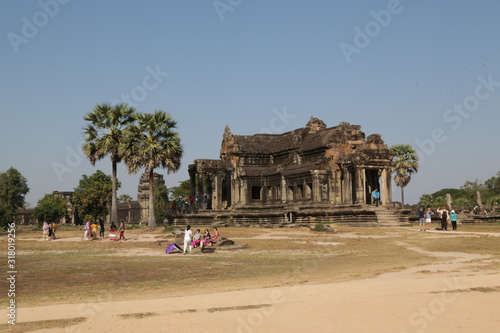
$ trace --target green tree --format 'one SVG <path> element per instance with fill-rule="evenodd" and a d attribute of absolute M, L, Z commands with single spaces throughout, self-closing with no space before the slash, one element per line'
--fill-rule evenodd
<path fill-rule="evenodd" d="M 477 193 L 479 192 L 481 196 L 483 204 L 484 202 L 485 204 L 492 195 L 486 186 L 480 180 L 476 179 L 475 181 L 466 181 L 464 185 L 460 187 L 464 193 L 464 198 L 473 205 L 477 204 Z"/>
<path fill-rule="evenodd" d="M 67 212 L 68 204 L 66 200 L 53 194 L 46 194 L 43 198 L 39 200 L 37 205 L 34 210 L 34 215 L 38 220 L 39 227 L 45 221 L 50 222 L 55 221 L 59 221 L 61 218 L 66 216 Z"/>
<path fill-rule="evenodd" d="M 420 198 L 419 202 L 417 206 L 427 208 L 431 207 L 435 207 L 434 200 L 433 196 L 429 194 L 423 194 Z"/>
<path fill-rule="evenodd" d="M 156 222 L 159 224 L 162 224 L 166 214 L 166 209 L 168 205 L 168 192 L 165 183 L 155 178 L 154 183 L 154 196 L 155 210 L 154 208 Z"/>
<path fill-rule="evenodd" d="M 25 196 L 29 191 L 26 178 L 17 170 L 11 166 L 7 171 L 0 173 L 0 227 L 6 228 L 8 224 L 12 222 L 17 211 L 25 206 Z"/>
<path fill-rule="evenodd" d="M 117 164 L 122 161 L 119 147 L 124 141 L 124 136 L 123 131 L 126 126 L 133 122 L 134 118 L 135 109 L 125 104 L 120 104 L 113 106 L 106 103 L 96 105 L 95 108 L 84 116 L 84 120 L 90 122 L 84 130 L 86 143 L 83 146 L 83 151 L 90 161 L 94 166 L 96 161 L 109 155 L 112 163 L 112 187 L 111 210 L 111 221 L 118 221 L 117 198 Z"/>
<path fill-rule="evenodd" d="M 395 174 L 394 180 L 397 186 L 401 188 L 401 198 L 403 208 L 404 206 L 404 189 L 409 183 L 411 179 L 411 175 L 417 172 L 419 167 L 417 154 L 411 145 L 401 144 L 403 145 L 395 145 L 391 147 L 391 150 L 393 155 L 392 166 L 392 170 Z"/>
<path fill-rule="evenodd" d="M 156 227 L 154 212 L 154 169 L 158 167 L 166 168 L 168 173 L 177 171 L 180 167 L 180 162 L 183 152 L 178 134 L 175 130 L 177 123 L 171 118 L 170 114 L 160 110 L 156 110 L 154 114 L 145 113 L 135 115 L 136 123 L 130 124 L 126 129 L 126 138 L 125 142 L 121 147 L 129 173 L 136 173 L 140 168 L 145 168 L 149 176 L 149 219 L 148 224 L 150 228 Z"/>
<path fill-rule="evenodd" d="M 92 176 L 83 175 L 79 182 L 79 185 L 74 190 L 73 198 L 72 199 L 76 209 L 78 210 L 80 216 L 87 220 L 91 219 L 93 221 L 100 217 L 104 217 L 108 215 L 109 209 L 112 200 L 112 177 L 103 173 L 101 170 L 97 170 Z M 119 188 L 121 185 L 118 180 L 115 185 Z M 119 220 L 113 220 L 115 223 Z"/>
<path fill-rule="evenodd" d="M 118 201 L 119 203 L 123 203 L 129 201 L 133 200 L 131 199 L 133 198 L 129 195 L 127 194 L 123 194 L 118 197 Z"/>
<path fill-rule="evenodd" d="M 170 188 L 171 195 L 172 199 L 186 198 L 186 197 L 190 196 L 191 192 L 191 189 L 190 180 L 185 180 L 183 181 L 179 181 L 179 186 L 175 186 Z"/>
<path fill-rule="evenodd" d="M 496 195 L 500 195 L 500 173 L 499 171 L 496 175 L 496 177 L 492 177 L 485 181 L 485 186 Z"/>

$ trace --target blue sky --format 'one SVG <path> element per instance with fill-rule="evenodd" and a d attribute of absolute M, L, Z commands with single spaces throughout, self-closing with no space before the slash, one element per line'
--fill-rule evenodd
<path fill-rule="evenodd" d="M 405 190 L 406 202 L 416 203 L 421 195 L 445 188 L 458 188 L 468 180 L 486 180 L 500 171 L 500 155 L 498 150 L 500 115 L 500 1 L 439 1 L 409 0 L 372 1 L 280 0 L 141 1 L 51 0 L 29 1 L 7 0 L 0 2 L 1 72 L 0 172 L 14 166 L 27 178 L 30 189 L 27 200 L 33 207 L 46 192 L 74 190 L 83 173 L 89 175 L 99 169 L 111 174 L 111 163 L 107 158 L 92 167 L 81 153 L 83 116 L 98 103 L 129 100 L 140 112 L 167 111 L 176 119 L 185 152 L 180 172 L 167 175 L 165 170 L 157 169 L 166 176 L 167 187 L 188 178 L 187 167 L 196 158 L 218 158 L 224 128 L 227 123 L 234 134 L 281 133 L 305 126 L 311 115 L 320 118 L 330 127 L 344 121 L 360 125 L 366 134 L 379 133 L 388 145 L 410 144 L 421 153 L 421 167 Z M 136 197 L 139 175 L 128 175 L 122 164 L 117 172 L 123 187 L 118 192 Z M 400 200 L 400 190 L 394 187 L 393 200 Z"/>

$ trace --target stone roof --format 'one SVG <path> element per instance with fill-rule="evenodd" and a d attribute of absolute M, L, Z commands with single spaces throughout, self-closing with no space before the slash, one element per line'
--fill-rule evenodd
<path fill-rule="evenodd" d="M 351 125 L 348 123 L 341 123 L 337 126 L 328 128 L 317 124 L 324 124 L 321 120 L 312 117 L 306 127 L 280 134 L 233 135 L 227 126 L 224 136 L 223 143 L 230 142 L 232 146 L 236 148 L 235 150 L 242 154 L 262 155 L 263 154 L 277 154 L 293 150 L 301 152 L 305 152 L 328 148 L 337 143 L 343 144 L 356 142 L 361 144 L 365 139 L 365 135 L 360 129 L 360 125 Z M 378 136 L 379 141 L 383 144 L 382 139 Z"/>

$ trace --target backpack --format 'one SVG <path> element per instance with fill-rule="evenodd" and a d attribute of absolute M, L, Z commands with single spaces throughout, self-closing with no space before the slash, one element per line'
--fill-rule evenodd
<path fill-rule="evenodd" d="M 448 215 L 447 211 L 446 210 L 442 212 L 442 217 L 443 219 L 447 219 Z"/>

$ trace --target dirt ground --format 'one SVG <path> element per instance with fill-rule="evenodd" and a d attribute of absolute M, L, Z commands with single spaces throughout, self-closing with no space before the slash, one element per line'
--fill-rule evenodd
<path fill-rule="evenodd" d="M 63 229 L 54 242 L 42 242 L 38 231 L 20 233 L 17 238 L 19 269 L 16 326 L 1 323 L 0 330 L 10 332 L 182 332 L 205 330 L 216 332 L 498 332 L 500 297 L 500 226 L 461 226 L 459 231 L 420 231 L 416 228 L 351 228 L 339 226 L 337 234 L 319 233 L 305 229 L 221 228 L 221 234 L 240 244 L 249 244 L 248 248 L 203 254 L 196 249 L 194 254 L 165 254 L 165 246 L 176 240 L 167 233 L 144 230 L 127 230 L 128 241 L 114 242 L 104 240 L 83 242 L 80 231 Z M 7 318 L 5 292 L 1 299 L 2 317 Z M 6 236 L 0 236 L 1 243 L 5 245 Z"/>

